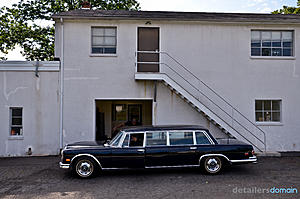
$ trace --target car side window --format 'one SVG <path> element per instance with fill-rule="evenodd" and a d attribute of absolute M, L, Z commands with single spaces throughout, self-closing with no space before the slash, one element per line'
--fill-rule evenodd
<path fill-rule="evenodd" d="M 192 145 L 194 144 L 193 139 L 193 132 L 169 132 L 170 145 Z"/>
<path fill-rule="evenodd" d="M 167 136 L 166 132 L 147 132 L 146 135 L 146 146 L 158 146 L 167 145 Z"/>
<path fill-rule="evenodd" d="M 112 146 L 118 146 L 119 143 L 121 139 L 122 135 L 120 132 L 112 141 L 113 142 Z"/>
<path fill-rule="evenodd" d="M 207 137 L 206 136 L 203 132 L 196 132 L 196 140 L 197 144 L 211 144 Z"/>
<path fill-rule="evenodd" d="M 138 147 L 143 146 L 144 137 L 144 133 L 132 133 L 130 134 L 129 147 Z"/>
<path fill-rule="evenodd" d="M 122 142 L 122 147 L 129 147 L 129 135 L 128 133 L 124 139 L 123 144 Z"/>

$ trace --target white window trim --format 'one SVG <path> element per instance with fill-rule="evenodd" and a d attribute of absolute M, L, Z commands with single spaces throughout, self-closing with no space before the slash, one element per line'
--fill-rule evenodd
<path fill-rule="evenodd" d="M 119 27 L 116 25 L 108 25 L 104 24 L 98 25 L 100 24 L 94 24 L 96 25 L 92 25 L 90 26 L 89 35 L 90 36 L 89 43 L 89 57 L 117 57 L 118 55 L 118 45 L 119 47 L 118 39 L 119 41 L 118 37 L 118 34 L 119 30 L 118 32 Z M 92 29 L 93 27 L 106 28 L 116 28 L 116 53 L 112 54 L 106 54 L 96 53 L 92 53 Z"/>
<path fill-rule="evenodd" d="M 282 104 L 283 100 L 281 99 L 255 99 L 254 102 L 254 120 L 256 125 L 259 126 L 281 126 L 285 125 L 283 123 L 283 116 L 282 112 L 283 102 Z M 256 114 L 255 103 L 257 100 L 274 101 L 278 101 L 282 102 L 280 104 L 280 119 L 279 123 L 278 121 L 256 121 Z"/>
<path fill-rule="evenodd" d="M 23 140 L 24 138 L 24 118 L 23 120 L 24 116 L 24 107 L 20 106 L 12 106 L 8 108 L 9 110 L 8 109 L 9 113 L 9 132 L 8 139 L 11 140 Z M 12 109 L 18 109 L 16 108 L 22 109 L 22 126 L 21 124 L 22 128 L 22 135 L 11 135 L 12 121 Z"/>
<path fill-rule="evenodd" d="M 265 28 L 261 28 L 255 29 L 257 28 L 252 28 L 250 29 L 250 33 L 249 48 L 249 58 L 255 60 L 255 59 L 260 60 L 295 60 L 296 58 L 296 45 L 297 47 L 296 40 L 296 30 L 294 29 L 283 29 Z M 293 56 L 252 56 L 251 53 L 251 32 L 253 31 L 293 31 Z"/>

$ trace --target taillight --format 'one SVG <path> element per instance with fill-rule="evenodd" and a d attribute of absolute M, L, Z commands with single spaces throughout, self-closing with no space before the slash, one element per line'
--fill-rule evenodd
<path fill-rule="evenodd" d="M 254 149 L 253 151 L 252 149 L 252 155 L 256 154 L 255 153 Z"/>
<path fill-rule="evenodd" d="M 246 151 L 245 156 L 249 156 L 249 153 L 247 152 Z"/>

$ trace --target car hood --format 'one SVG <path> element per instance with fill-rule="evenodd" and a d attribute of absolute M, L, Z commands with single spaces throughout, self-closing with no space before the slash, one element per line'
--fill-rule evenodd
<path fill-rule="evenodd" d="M 231 139 L 223 138 L 221 139 L 215 139 L 217 140 L 218 144 L 227 145 L 250 145 L 246 143 L 236 139 Z"/>
<path fill-rule="evenodd" d="M 76 142 L 68 144 L 67 145 L 68 149 L 70 147 L 91 147 L 95 146 L 100 147 L 105 145 L 103 144 L 107 142 L 105 141 L 79 141 L 81 142 Z"/>

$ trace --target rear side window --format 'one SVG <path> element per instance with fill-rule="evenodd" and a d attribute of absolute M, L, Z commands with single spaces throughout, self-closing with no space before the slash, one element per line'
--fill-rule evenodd
<path fill-rule="evenodd" d="M 193 132 L 169 132 L 170 145 L 192 145 L 193 143 Z"/>
<path fill-rule="evenodd" d="M 211 144 L 206 136 L 203 132 L 196 132 L 196 138 L 197 144 Z"/>
<path fill-rule="evenodd" d="M 167 136 L 166 132 L 147 132 L 146 137 L 146 146 L 156 146 L 167 145 Z"/>

